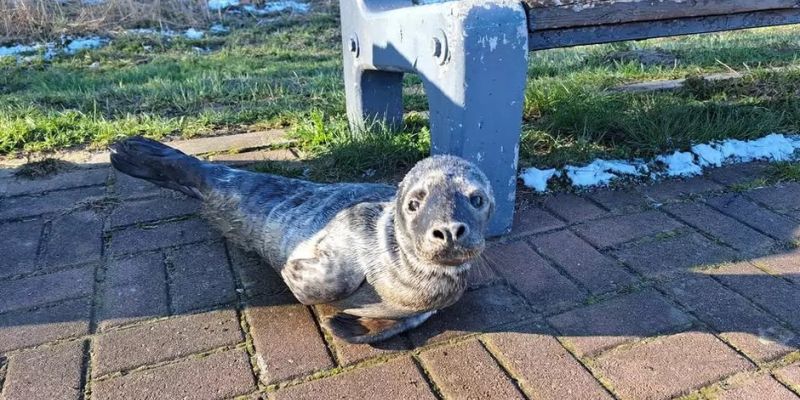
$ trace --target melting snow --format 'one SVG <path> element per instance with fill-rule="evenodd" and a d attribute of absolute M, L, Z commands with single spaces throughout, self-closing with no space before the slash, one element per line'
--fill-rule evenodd
<path fill-rule="evenodd" d="M 236 6 L 240 4 L 239 0 L 208 0 L 208 8 L 211 10 L 221 10 L 229 7 Z"/>
<path fill-rule="evenodd" d="M 184 36 L 188 39 L 193 40 L 197 40 L 202 39 L 205 35 L 203 31 L 194 29 L 195 28 L 189 28 L 189 29 L 185 31 Z"/>
<path fill-rule="evenodd" d="M 556 174 L 556 169 L 541 170 L 536 168 L 531 167 L 526 169 L 520 174 L 520 178 L 523 179 L 524 184 L 538 192 L 545 192 L 547 188 L 547 181 Z"/>
<path fill-rule="evenodd" d="M 0 57 L 7 56 L 16 56 L 20 54 L 33 52 L 37 50 L 42 46 L 38 45 L 31 46 L 23 45 L 18 45 L 20 44 L 12 46 L 0 46 Z"/>
<path fill-rule="evenodd" d="M 77 38 L 73 40 L 66 46 L 65 51 L 68 54 L 73 54 L 77 52 L 82 50 L 98 48 L 104 45 L 108 41 L 97 37 L 87 37 L 85 38 Z"/>
<path fill-rule="evenodd" d="M 210 32 L 218 34 L 221 34 L 229 32 L 228 28 L 220 24 L 214 24 L 209 28 Z"/>
<path fill-rule="evenodd" d="M 288 0 L 286 1 L 275 1 L 266 3 L 260 8 L 250 5 L 246 5 L 241 7 L 246 11 L 256 15 L 263 15 L 277 13 L 287 11 L 298 13 L 307 13 L 310 9 L 310 4 L 298 2 L 296 1 Z"/>
<path fill-rule="evenodd" d="M 602 160 L 598 159 L 585 166 L 565 166 L 561 172 L 555 169 L 541 170 L 534 168 L 526 168 L 520 175 L 525 185 L 539 192 L 546 191 L 548 178 L 563 173 L 570 179 L 572 185 L 576 187 L 605 186 L 622 174 L 633 176 L 644 177 L 649 174 L 654 179 L 665 177 L 686 177 L 702 174 L 704 167 L 718 167 L 726 163 L 737 163 L 757 160 L 784 161 L 795 159 L 795 151 L 800 148 L 800 135 L 790 136 L 779 134 L 771 134 L 760 139 L 745 141 L 732 139 L 693 146 L 690 152 L 675 151 L 669 154 L 661 155 L 648 163 L 641 161 Z M 650 174 L 654 168 L 657 172 Z"/>

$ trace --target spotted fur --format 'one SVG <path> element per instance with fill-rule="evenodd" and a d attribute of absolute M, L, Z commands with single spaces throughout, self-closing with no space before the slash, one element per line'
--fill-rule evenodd
<path fill-rule="evenodd" d="M 343 312 L 331 326 L 348 341 L 368 341 L 381 340 L 419 324 L 434 312 L 454 304 L 464 292 L 470 263 L 483 250 L 485 229 L 494 208 L 494 199 L 488 179 L 478 168 L 462 159 L 450 156 L 435 156 L 419 162 L 406 176 L 397 189 L 388 185 L 347 183 L 321 184 L 273 175 L 256 173 L 205 163 L 159 143 L 141 138 L 132 138 L 112 145 L 112 164 L 121 171 L 188 194 L 203 200 L 205 217 L 232 242 L 261 255 L 279 272 L 294 295 L 303 304 L 329 303 Z M 459 222 L 457 231 L 447 228 Z"/>

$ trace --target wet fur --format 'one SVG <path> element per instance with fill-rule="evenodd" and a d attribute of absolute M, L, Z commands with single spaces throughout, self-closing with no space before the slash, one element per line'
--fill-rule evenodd
<path fill-rule="evenodd" d="M 255 173 L 204 163 L 160 143 L 140 138 L 132 138 L 111 146 L 113 165 L 122 172 L 198 197 L 204 202 L 204 216 L 232 242 L 261 255 L 280 273 L 297 299 L 304 304 L 330 303 L 343 313 L 328 324 L 334 333 L 354 342 L 381 340 L 422 323 L 431 312 L 451 305 L 459 299 L 466 288 L 466 276 L 471 264 L 443 265 L 432 262 L 424 236 L 433 224 L 456 217 L 466 220 L 470 230 L 470 243 L 477 247 L 458 256 L 476 257 L 483 248 L 483 234 L 494 204 L 488 180 L 477 168 L 457 157 L 439 156 L 420 161 L 397 188 L 375 184 L 320 184 L 266 174 Z M 475 188 L 486 196 L 490 208 L 469 215 L 462 204 L 464 196 L 458 195 L 465 188 Z M 419 212 L 412 214 L 403 209 L 410 192 L 426 186 L 432 193 Z"/>

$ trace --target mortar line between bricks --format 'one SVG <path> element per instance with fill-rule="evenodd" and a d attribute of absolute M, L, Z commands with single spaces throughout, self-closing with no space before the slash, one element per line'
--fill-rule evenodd
<path fill-rule="evenodd" d="M 91 390 L 90 386 L 91 360 L 91 340 L 84 340 L 82 347 L 81 374 L 79 384 L 80 391 L 79 400 L 90 400 L 90 394 Z"/>
<path fill-rule="evenodd" d="M 722 280 L 718 279 L 715 275 L 707 275 L 719 284 L 725 288 L 737 294 L 743 298 L 752 306 L 768 315 L 773 318 L 778 322 L 785 328 L 791 332 L 796 334 L 800 334 L 800 330 L 795 329 L 785 320 L 764 307 L 761 306 L 750 297 L 736 289 L 726 284 Z M 752 265 L 752 263 L 748 263 Z"/>
<path fill-rule="evenodd" d="M 535 399 L 535 396 L 531 395 L 525 391 L 522 384 L 520 379 L 515 376 L 507 366 L 490 348 L 485 342 L 482 336 L 478 336 L 476 340 L 479 344 L 489 355 L 505 376 L 510 380 L 521 395 L 526 399 L 531 400 Z"/>
<path fill-rule="evenodd" d="M 42 197 L 50 194 L 55 193 L 73 190 L 93 188 L 104 187 L 108 185 L 105 183 L 98 183 L 96 184 L 82 185 L 59 188 L 41 191 L 4 196 L 0 195 L 0 199 L 14 199 L 22 197 Z"/>
<path fill-rule="evenodd" d="M 239 323 L 240 329 L 243 335 L 245 343 L 245 350 L 248 355 L 248 362 L 250 365 L 254 380 L 258 389 L 262 389 L 264 386 L 260 378 L 261 372 L 256 358 L 257 356 L 253 340 L 249 322 L 246 316 L 245 309 L 247 306 L 245 299 L 245 289 L 237 268 L 234 267 L 230 246 L 227 240 L 223 240 L 222 244 L 224 249 L 226 261 L 230 272 L 233 278 L 237 300 L 236 313 Z"/>
<path fill-rule="evenodd" d="M 699 331 L 705 331 L 713 336 L 746 360 L 750 361 L 754 365 L 759 369 L 762 363 L 750 357 L 731 342 L 723 337 L 722 336 L 722 332 L 714 328 L 708 324 L 698 315 L 687 307 L 685 307 L 657 285 L 654 285 L 654 288 L 670 305 L 688 315 L 692 323 L 688 328 L 697 327 Z"/>
<path fill-rule="evenodd" d="M 210 349 L 189 354 L 175 358 L 137 366 L 117 371 L 110 372 L 96 377 L 91 377 L 91 382 L 101 382 L 125 376 L 144 372 L 168 366 L 184 363 L 196 358 L 202 358 L 214 354 L 244 349 L 246 345 L 244 341 L 233 344 L 217 347 Z"/>
<path fill-rule="evenodd" d="M 411 356 L 412 362 L 419 372 L 425 381 L 434 397 L 439 400 L 446 400 L 441 390 L 429 372 L 425 367 L 423 363 L 418 354 L 413 354 L 412 352 Z"/>
<path fill-rule="evenodd" d="M 755 268 L 763 272 L 768 275 L 781 280 L 787 283 L 793 287 L 797 287 L 800 291 L 800 285 L 798 285 L 793 281 L 787 278 L 782 274 L 772 271 L 766 267 L 763 267 L 751 259 L 745 261 Z"/>
<path fill-rule="evenodd" d="M 167 315 L 172 316 L 174 315 L 174 312 L 172 304 L 172 274 L 171 269 L 175 267 L 172 265 L 171 260 L 166 250 L 160 250 L 162 269 L 164 273 L 165 286 L 164 287 L 166 306 L 166 311 Z"/>
<path fill-rule="evenodd" d="M 800 387 L 796 388 L 793 388 L 793 387 L 790 383 L 786 381 L 776 374 L 775 375 L 775 370 L 770 370 L 772 371 L 769 371 L 771 377 L 781 385 L 791 392 L 800 397 Z M 1 396 L 2 392 L 0 392 Z"/>
<path fill-rule="evenodd" d="M 740 219 L 736 213 L 732 213 L 728 212 L 722 208 L 709 203 L 704 200 L 703 199 L 703 203 L 715 210 L 741 223 L 762 234 L 774 239 L 783 244 L 788 244 L 782 239 L 777 237 L 772 234 L 761 229 L 744 220 Z M 734 196 L 739 196 L 745 201 L 753 204 L 759 208 L 765 211 L 772 212 L 778 215 L 784 216 L 785 215 L 776 212 L 753 201 L 748 197 L 743 195 L 740 193 L 735 193 Z"/>
<path fill-rule="evenodd" d="M 552 336 L 561 347 L 591 376 L 593 380 L 599 383 L 600 387 L 608 393 L 614 399 L 619 399 L 623 398 L 615 392 L 607 379 L 598 371 L 597 372 L 592 368 L 591 359 L 587 357 L 585 360 L 577 355 L 571 348 L 564 343 L 564 339 L 554 334 Z M 551 329 L 555 329 L 545 320 L 545 325 Z M 553 330 L 554 333 L 558 331 Z"/>
<path fill-rule="evenodd" d="M 8 358 L 2 355 L 0 355 L 0 399 L 3 399 L 3 393 L 5 385 L 5 380 L 7 372 L 8 364 Z"/>
<path fill-rule="evenodd" d="M 780 215 L 784 216 L 793 220 L 794 221 L 798 221 L 798 218 L 794 217 L 789 214 L 787 214 L 783 211 L 772 208 L 768 203 L 765 203 L 751 196 L 748 194 L 756 189 L 752 189 L 740 193 L 741 196 L 747 200 L 761 207 Z M 771 185 L 764 188 L 770 188 L 775 187 L 778 185 Z M 800 210 L 800 209 L 795 209 L 792 211 Z"/>
<path fill-rule="evenodd" d="M 565 269 L 561 265 L 551 258 L 542 253 L 534 244 L 531 236 L 525 242 L 528 248 L 530 248 L 534 253 L 538 255 L 550 266 L 558 273 L 566 279 L 571 282 L 577 287 L 585 293 L 588 297 L 592 297 L 593 293 L 583 283 L 579 281 L 575 278 Z"/>
<path fill-rule="evenodd" d="M 28 273 L 12 275 L 0 278 L 0 283 L 17 281 L 25 279 L 38 277 L 66 271 L 76 269 L 88 267 L 100 262 L 98 261 L 91 261 L 87 262 L 81 262 L 61 265 L 57 267 L 49 269 L 38 269 Z M 0 312 L 1 314 L 6 312 Z"/>
<path fill-rule="evenodd" d="M 317 311 L 316 307 L 310 306 L 305 306 L 311 314 L 317 333 L 325 345 L 326 351 L 328 355 L 335 365 L 340 367 L 343 366 L 342 360 L 339 359 L 338 355 L 335 350 L 335 346 L 333 342 L 329 338 L 325 331 L 322 327 L 322 322 L 321 315 Z"/>

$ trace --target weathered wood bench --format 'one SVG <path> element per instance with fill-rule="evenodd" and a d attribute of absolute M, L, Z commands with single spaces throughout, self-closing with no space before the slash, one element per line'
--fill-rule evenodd
<path fill-rule="evenodd" d="M 359 129 L 367 121 L 382 120 L 395 127 L 403 122 L 402 80 L 404 72 L 419 74 L 429 100 L 432 154 L 446 153 L 460 155 L 478 164 L 493 182 L 498 210 L 489 231 L 495 236 L 509 231 L 513 218 L 518 158 L 528 51 L 552 48 L 757 27 L 800 23 L 800 0 L 456 0 L 423 5 L 411 0 L 340 0 L 345 82 L 348 116 L 354 129 Z"/>

